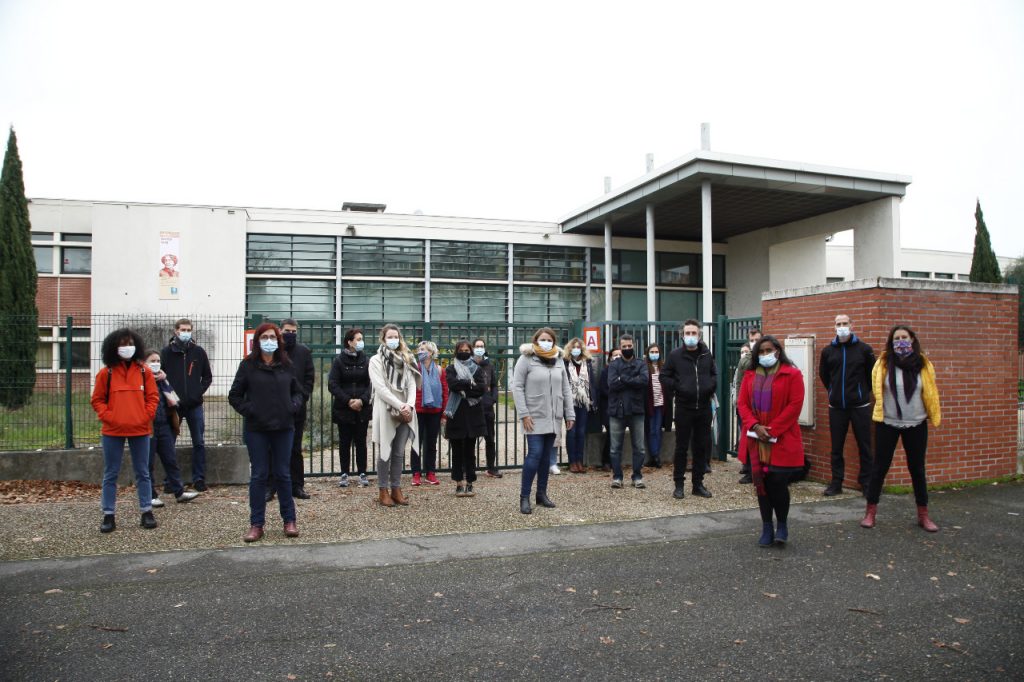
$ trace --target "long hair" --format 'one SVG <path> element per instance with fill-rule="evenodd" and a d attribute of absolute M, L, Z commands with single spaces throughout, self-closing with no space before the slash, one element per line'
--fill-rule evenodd
<path fill-rule="evenodd" d="M 261 361 L 261 352 L 259 339 L 267 330 L 273 330 L 277 339 L 278 347 L 273 356 L 273 362 L 277 362 L 286 365 L 292 364 L 284 347 L 283 336 L 279 327 L 275 324 L 271 322 L 263 322 L 255 331 L 250 352 L 247 358 L 250 362 L 256 363 Z"/>
<path fill-rule="evenodd" d="M 379 337 L 381 345 L 385 345 L 385 338 L 388 331 L 393 330 L 397 332 L 399 336 L 399 346 L 394 352 L 398 353 L 402 355 L 407 365 L 415 368 L 417 363 L 417 358 L 409 349 L 399 326 L 393 323 L 386 323 L 381 327 Z"/>
<path fill-rule="evenodd" d="M 783 347 L 777 339 L 771 335 L 763 335 L 756 349 L 752 349 L 754 356 L 753 370 L 760 366 L 757 359 L 760 355 L 760 346 L 766 342 L 770 342 L 778 353 L 779 363 L 791 366 L 795 366 L 793 362 L 787 356 Z"/>
<path fill-rule="evenodd" d="M 891 328 L 887 338 L 885 350 L 887 354 L 895 355 L 892 350 L 893 346 L 894 336 L 897 331 L 902 330 L 906 331 L 911 337 L 913 352 L 918 355 L 922 354 L 920 343 L 916 334 L 912 328 L 905 324 L 897 324 Z"/>
<path fill-rule="evenodd" d="M 661 346 L 657 343 L 652 343 L 647 346 L 645 354 L 647 358 L 647 361 L 649 372 L 652 367 L 657 367 L 659 374 L 664 364 L 664 358 L 660 355 L 658 360 L 654 361 L 650 361 L 650 352 L 652 348 L 658 348 L 659 354 L 661 354 Z"/>
<path fill-rule="evenodd" d="M 571 351 L 577 344 L 581 349 L 581 353 L 578 361 L 581 363 L 589 361 L 592 357 L 580 338 L 576 337 L 572 337 L 566 344 L 563 350 L 563 359 L 568 360 L 573 360 Z"/>
<path fill-rule="evenodd" d="M 553 340 L 553 346 L 557 346 L 558 342 L 558 336 L 552 328 L 548 327 L 542 327 L 535 331 L 532 337 L 532 343 L 537 344 L 538 339 L 542 334 L 546 333 L 550 335 Z"/>
<path fill-rule="evenodd" d="M 104 339 L 101 346 L 101 356 L 103 364 L 108 367 L 113 367 L 124 360 L 118 355 L 118 348 L 121 342 L 128 339 L 135 348 L 135 353 L 130 360 L 135 361 L 142 361 L 146 356 L 145 343 L 138 333 L 129 328 L 125 327 L 110 332 Z"/>

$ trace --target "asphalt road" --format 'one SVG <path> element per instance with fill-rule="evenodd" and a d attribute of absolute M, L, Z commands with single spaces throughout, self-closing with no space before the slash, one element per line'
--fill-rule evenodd
<path fill-rule="evenodd" d="M 749 510 L 602 525 L 300 547 L 259 547 L 0 563 L 0 678 L 5 680 L 324 679 L 555 679 L 1020 680 L 1024 672 L 1024 485 L 1008 484 L 932 495 L 933 517 L 944 529 L 928 535 L 913 524 L 913 500 L 908 497 L 883 497 L 878 528 L 867 532 L 857 526 L 863 508 L 859 500 L 800 505 L 791 512 L 791 543 L 786 548 L 759 549 L 756 513 Z"/>

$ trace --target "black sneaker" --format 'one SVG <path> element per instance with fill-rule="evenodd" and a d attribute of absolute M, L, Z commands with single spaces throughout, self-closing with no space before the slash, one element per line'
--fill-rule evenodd
<path fill-rule="evenodd" d="M 465 487 L 462 485 L 457 485 L 455 493 L 455 496 L 459 497 L 463 497 L 466 496 Z"/>
<path fill-rule="evenodd" d="M 471 483 L 467 483 L 465 491 L 465 496 L 470 497 L 476 496 L 475 495 L 475 493 L 473 489 L 473 484 Z"/>
<path fill-rule="evenodd" d="M 294 487 L 292 493 L 294 498 L 305 500 L 312 498 L 305 490 L 303 486 L 298 486 Z"/>
<path fill-rule="evenodd" d="M 744 473 L 737 483 L 741 484 L 752 484 L 752 475 L 749 473 Z"/>
<path fill-rule="evenodd" d="M 147 529 L 155 529 L 158 525 L 156 521 L 152 511 L 142 513 L 141 517 L 140 526 Z"/>
<path fill-rule="evenodd" d="M 705 498 L 710 498 L 714 495 L 702 484 L 695 484 L 692 489 L 692 494 Z"/>
<path fill-rule="evenodd" d="M 684 499 L 685 495 L 684 486 L 680 485 L 677 485 L 673 493 L 673 497 L 676 499 Z"/>
<path fill-rule="evenodd" d="M 166 482 L 163 487 L 163 492 L 167 494 L 173 494 L 174 490 L 170 483 Z"/>
<path fill-rule="evenodd" d="M 192 486 L 195 491 L 202 492 L 206 492 L 208 488 L 207 487 L 204 480 L 201 479 L 194 481 Z"/>
<path fill-rule="evenodd" d="M 114 514 L 104 514 L 102 522 L 100 528 L 100 533 L 108 533 L 114 531 L 116 527 L 115 518 Z"/>
<path fill-rule="evenodd" d="M 834 496 L 838 495 L 842 493 L 842 486 L 841 482 L 831 482 L 823 492 L 823 496 Z"/>

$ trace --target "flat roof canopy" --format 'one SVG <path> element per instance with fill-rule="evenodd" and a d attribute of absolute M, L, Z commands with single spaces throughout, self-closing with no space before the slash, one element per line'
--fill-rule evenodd
<path fill-rule="evenodd" d="M 736 235 L 812 217 L 891 196 L 904 196 L 910 176 L 854 170 L 701 151 L 652 171 L 635 181 L 606 194 L 559 220 L 561 232 L 579 234 L 603 234 L 605 220 L 611 220 L 614 237 L 646 237 L 646 205 L 654 204 L 655 238 L 693 241 L 701 241 L 701 185 L 706 179 L 711 182 L 712 239 L 722 242 Z"/>

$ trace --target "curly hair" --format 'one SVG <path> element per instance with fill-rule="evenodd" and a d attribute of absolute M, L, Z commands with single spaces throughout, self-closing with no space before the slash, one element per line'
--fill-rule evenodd
<path fill-rule="evenodd" d="M 145 343 L 140 334 L 129 328 L 125 327 L 110 332 L 104 339 L 101 346 L 101 356 L 103 364 L 108 367 L 113 367 L 124 360 L 118 355 L 118 349 L 122 341 L 129 340 L 135 348 L 135 353 L 130 360 L 141 361 L 145 359 Z"/>

